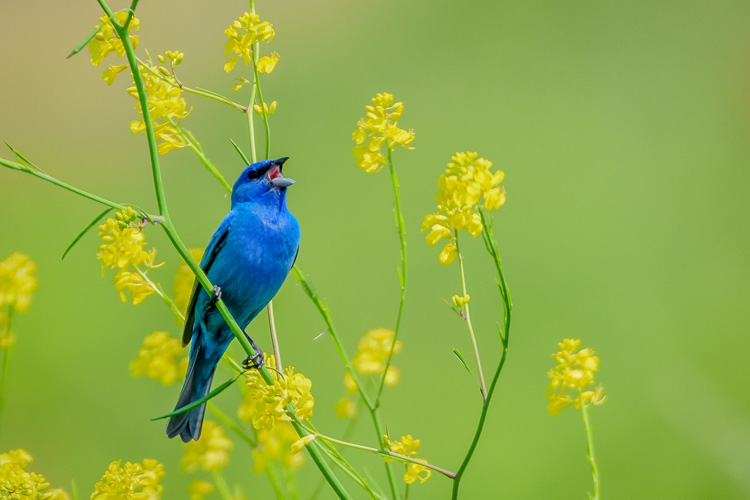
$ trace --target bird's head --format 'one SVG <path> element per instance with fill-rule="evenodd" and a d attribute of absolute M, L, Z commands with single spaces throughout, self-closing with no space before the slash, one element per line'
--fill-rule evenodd
<path fill-rule="evenodd" d="M 266 160 L 254 163 L 247 167 L 241 174 L 234 185 L 232 193 L 232 206 L 247 202 L 261 202 L 278 203 L 282 207 L 285 197 L 286 188 L 296 181 L 283 176 L 282 171 L 283 164 L 287 161 L 288 157 L 273 160 Z"/>

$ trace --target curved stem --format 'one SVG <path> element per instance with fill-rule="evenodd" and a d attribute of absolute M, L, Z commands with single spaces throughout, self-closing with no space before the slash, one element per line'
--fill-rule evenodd
<path fill-rule="evenodd" d="M 400 202 L 400 193 L 398 180 L 394 166 L 392 161 L 391 150 L 387 147 L 387 158 L 394 192 L 395 208 L 401 252 L 400 287 L 400 300 L 396 323 L 394 329 L 394 335 L 391 347 L 379 385 L 375 401 L 375 406 L 379 407 L 388 371 L 390 367 L 399 333 L 405 301 L 406 281 L 406 241 L 405 224 Z"/>
<path fill-rule="evenodd" d="M 477 366 L 481 392 L 483 400 L 487 400 L 487 390 L 483 373 L 479 351 L 475 336 L 471 319 L 469 303 L 465 303 L 464 308 L 465 320 L 468 328 L 473 347 Z M 458 259 L 463 295 L 466 296 L 467 292 L 464 268 L 463 260 L 463 256 L 460 251 L 459 244 L 459 236 L 457 230 L 455 233 L 455 238 L 456 250 L 458 254 Z"/>

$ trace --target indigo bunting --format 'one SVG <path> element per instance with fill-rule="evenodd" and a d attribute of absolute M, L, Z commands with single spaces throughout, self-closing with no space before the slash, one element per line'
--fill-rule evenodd
<path fill-rule="evenodd" d="M 218 363 L 234 337 L 233 333 L 215 306 L 219 297 L 223 299 L 227 307 L 243 330 L 271 300 L 283 283 L 296 258 L 299 246 L 300 232 L 298 222 L 286 207 L 286 188 L 295 182 L 282 174 L 282 167 L 287 158 L 257 162 L 247 167 L 234 184 L 231 200 L 231 209 L 211 238 L 200 265 L 215 286 L 213 296 L 205 291 L 196 280 L 187 313 L 183 336 L 183 346 L 192 342 L 186 378 L 175 409 L 183 407 L 207 395 Z M 184 442 L 199 439 L 205 410 L 205 403 L 188 411 L 171 417 L 166 430 L 169 438 L 179 435 Z"/>

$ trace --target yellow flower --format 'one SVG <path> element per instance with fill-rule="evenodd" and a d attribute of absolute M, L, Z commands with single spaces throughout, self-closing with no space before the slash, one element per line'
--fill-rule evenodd
<path fill-rule="evenodd" d="M 290 452 L 293 454 L 297 453 L 312 442 L 316 438 L 315 434 L 309 434 L 302 437 L 293 443 L 290 448 Z"/>
<path fill-rule="evenodd" d="M 144 459 L 142 463 L 126 462 L 124 466 L 121 465 L 122 461 L 114 461 L 110 463 L 108 468 L 100 480 L 95 486 L 95 490 L 90 497 L 91 500 L 160 500 L 164 487 L 159 483 L 164 474 L 164 467 L 157 459 Z"/>
<path fill-rule="evenodd" d="M 131 372 L 134 377 L 145 375 L 153 379 L 161 381 L 163 385 L 170 385 L 186 374 L 188 357 L 184 355 L 180 340 L 171 336 L 165 331 L 156 331 L 146 336 L 143 341 L 143 346 L 139 351 L 137 360 L 131 362 L 129 366 Z M 180 362 L 176 361 L 181 357 Z"/>
<path fill-rule="evenodd" d="M 274 70 L 279 60 L 279 53 L 273 52 L 271 56 L 266 56 L 260 57 L 257 63 L 257 68 L 260 73 L 269 74 Z"/>
<path fill-rule="evenodd" d="M 69 500 L 69 496 L 63 490 L 57 489 L 49 490 L 49 484 L 41 474 L 30 472 L 25 470 L 32 461 L 32 457 L 26 450 L 19 449 L 0 454 L 0 498 L 10 500 Z"/>
<path fill-rule="evenodd" d="M 35 263 L 29 256 L 19 252 L 15 252 L 0 262 L 0 308 L 8 306 L 12 307 L 16 312 L 22 313 L 28 310 L 31 304 L 32 293 L 36 290 L 38 283 L 36 272 L 37 268 Z"/>
<path fill-rule="evenodd" d="M 421 441 L 413 438 L 410 434 L 402 437 L 399 441 L 392 442 L 384 435 L 384 442 L 387 448 L 392 452 L 412 458 L 425 464 L 429 463 L 425 460 L 420 458 L 415 458 Z M 422 483 L 426 482 L 431 477 L 432 471 L 423 465 L 408 462 L 404 464 L 406 468 L 403 479 L 406 484 L 413 484 L 418 480 Z M 394 460 L 389 458 L 384 458 L 385 461 L 389 461 Z"/>
<path fill-rule="evenodd" d="M 163 55 L 156 56 L 161 61 L 170 60 L 171 68 L 148 63 L 139 67 L 143 82 L 149 111 L 154 128 L 158 152 L 163 155 L 172 150 L 184 147 L 188 144 L 171 122 L 178 123 L 192 112 L 192 108 L 188 109 L 186 101 L 182 96 L 183 89 L 173 75 L 173 68 L 182 61 L 183 53 L 175 51 L 168 51 Z M 133 134 L 145 132 L 145 122 L 141 121 L 132 121 L 129 126 Z M 128 93 L 138 101 L 135 106 L 142 115 L 137 88 L 133 86 L 128 89 Z"/>
<path fill-rule="evenodd" d="M 276 375 L 273 385 L 266 384 L 257 370 L 250 370 L 247 374 L 245 395 L 238 411 L 238 416 L 244 421 L 250 421 L 255 429 L 262 429 L 271 430 L 276 422 L 288 422 L 290 418 L 285 411 L 288 405 L 294 405 L 298 418 L 304 421 L 312 417 L 315 402 L 311 392 L 312 381 L 300 373 L 295 373 L 294 367 L 286 367 L 281 376 Z M 273 356 L 266 356 L 267 364 L 273 367 Z"/>
<path fill-rule="evenodd" d="M 595 375 L 599 369 L 600 361 L 593 349 L 585 348 L 577 351 L 581 344 L 581 339 L 565 339 L 557 345 L 560 351 L 551 355 L 558 365 L 548 371 L 549 384 L 545 392 L 549 401 L 548 410 L 550 415 L 557 415 L 564 409 L 571 406 L 578 408 L 591 405 L 598 406 L 604 403 L 606 399 L 601 386 L 591 389 L 587 389 L 594 384 Z"/>
<path fill-rule="evenodd" d="M 394 346 L 393 340 L 394 336 L 394 331 L 384 328 L 377 328 L 367 332 L 360 340 L 357 352 L 352 360 L 352 365 L 357 372 L 364 375 L 382 375 L 385 369 L 386 364 L 392 348 L 394 356 L 402 352 L 403 344 L 401 341 L 396 341 Z"/>
<path fill-rule="evenodd" d="M 156 249 L 145 250 L 146 243 L 143 228 L 144 222 L 130 206 L 125 209 L 115 213 L 115 218 L 108 218 L 105 223 L 99 226 L 99 236 L 105 242 L 98 247 L 97 258 L 102 261 L 102 273 L 103 277 L 106 268 L 119 269 L 114 278 L 115 287 L 123 302 L 127 301 L 126 291 L 130 293 L 134 305 L 139 304 L 156 291 L 156 286 L 147 277 L 148 270 L 160 267 L 163 263 L 156 263 Z"/>
<path fill-rule="evenodd" d="M 252 451 L 254 462 L 253 469 L 256 474 L 264 472 L 271 461 L 281 460 L 286 469 L 293 470 L 298 470 L 304 463 L 304 455 L 293 453 L 291 447 L 297 440 L 298 436 L 291 424 L 284 422 L 276 424 L 271 430 L 262 429 L 257 431 L 258 444 Z"/>
<path fill-rule="evenodd" d="M 225 52 L 225 57 L 235 54 L 232 58 L 224 64 L 224 70 L 229 73 L 235 66 L 240 57 L 246 66 L 252 64 L 254 47 L 255 42 L 269 41 L 274 38 L 275 34 L 272 24 L 265 21 L 261 23 L 259 15 L 246 12 L 232 23 L 223 33 L 230 38 L 226 41 Z"/>
<path fill-rule="evenodd" d="M 433 245 L 442 239 L 449 239 L 439 256 L 439 262 L 448 266 L 457 256 L 455 240 L 459 231 L 464 229 L 474 237 L 478 236 L 483 230 L 479 206 L 489 211 L 500 207 L 506 202 L 505 189 L 499 185 L 504 179 L 504 171 L 491 172 L 492 162 L 478 156 L 477 152 L 458 152 L 453 156 L 444 173 L 438 179 L 439 192 L 436 196 L 437 212 L 426 215 L 421 230 L 427 232 L 426 241 L 428 245 Z"/>
<path fill-rule="evenodd" d="M 91 55 L 91 61 L 94 66 L 98 66 L 108 54 L 115 52 L 120 58 L 126 54 L 122 42 L 119 38 L 109 17 L 105 15 L 99 19 L 100 23 L 99 32 L 88 42 L 88 48 Z M 137 17 L 133 16 L 127 30 L 130 32 L 138 31 L 140 22 Z M 128 12 L 120 12 L 115 14 L 115 18 L 120 25 L 124 24 L 128 16 Z M 130 33 L 128 37 L 134 49 L 138 47 L 138 36 Z"/>
<path fill-rule="evenodd" d="M 351 418 L 357 414 L 357 406 L 355 402 L 350 399 L 346 397 L 342 397 L 336 405 L 335 410 L 339 418 Z"/>
<path fill-rule="evenodd" d="M 174 300 L 175 304 L 182 314 L 185 316 L 195 281 L 195 276 L 189 266 L 183 262 L 178 268 L 174 283 L 173 289 L 175 298 Z M 188 251 L 196 262 L 201 262 L 204 252 L 204 248 L 192 248 Z M 178 320 L 179 324 L 183 322 Z"/>
<path fill-rule="evenodd" d="M 469 294 L 458 296 L 460 295 L 453 295 L 452 297 L 452 301 L 455 306 L 459 308 L 461 308 L 465 306 L 470 301 L 471 297 Z"/>
<path fill-rule="evenodd" d="M 214 491 L 214 486 L 210 483 L 206 481 L 202 480 L 195 480 L 190 483 L 188 489 L 191 500 L 203 500 L 204 497 Z"/>
<path fill-rule="evenodd" d="M 227 437 L 223 428 L 210 420 L 204 420 L 201 436 L 199 440 L 188 443 L 184 445 L 186 452 L 181 461 L 181 466 L 185 471 L 190 472 L 200 469 L 207 471 L 217 471 L 225 467 L 228 463 L 230 459 L 229 452 L 233 447 L 233 442 Z"/>
<path fill-rule="evenodd" d="M 103 72 L 102 77 L 107 84 L 111 86 L 115 82 L 116 75 L 128 68 L 128 65 L 111 65 L 108 69 Z"/>
<path fill-rule="evenodd" d="M 263 109 L 258 103 L 253 106 L 254 111 L 262 117 L 264 109 L 267 116 L 270 116 L 274 114 L 277 106 L 277 101 L 273 100 L 269 106 L 267 103 L 263 103 Z"/>
<path fill-rule="evenodd" d="M 372 105 L 366 106 L 366 117 L 360 119 L 357 123 L 357 128 L 353 133 L 352 137 L 357 145 L 353 149 L 356 165 L 369 173 L 378 172 L 387 162 L 387 158 L 382 152 L 383 143 L 392 152 L 398 145 L 407 149 L 414 149 L 410 144 L 415 138 L 414 130 L 405 130 L 398 127 L 398 122 L 403 112 L 404 102 L 394 102 L 394 96 L 389 93 L 379 93 L 372 100 Z"/>

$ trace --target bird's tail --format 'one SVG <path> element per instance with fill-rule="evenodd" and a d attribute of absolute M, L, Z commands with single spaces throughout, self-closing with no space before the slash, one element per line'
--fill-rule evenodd
<path fill-rule="evenodd" d="M 201 345 L 200 336 L 195 336 L 193 340 L 194 343 L 191 350 L 189 367 L 185 382 L 176 405 L 175 410 L 182 408 L 204 397 L 208 394 L 218 361 Z M 167 425 L 166 431 L 169 438 L 179 435 L 184 443 L 200 438 L 206 404 L 205 403 L 190 410 L 171 417 Z"/>

